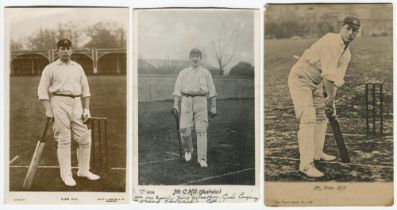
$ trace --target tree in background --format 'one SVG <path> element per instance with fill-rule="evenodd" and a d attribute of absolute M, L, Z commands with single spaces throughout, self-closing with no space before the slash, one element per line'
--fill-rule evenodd
<path fill-rule="evenodd" d="M 79 48 L 82 40 L 80 38 L 82 31 L 77 25 L 70 21 L 65 23 L 59 23 L 57 29 L 42 28 L 37 31 L 32 33 L 27 39 L 28 40 L 26 44 L 28 49 L 35 50 L 41 50 L 56 49 L 56 43 L 59 39 L 66 38 L 71 40 L 75 48 Z"/>
<path fill-rule="evenodd" d="M 10 45 L 10 49 L 13 50 L 21 50 L 23 49 L 23 45 L 20 43 L 13 40 L 11 40 Z"/>
<path fill-rule="evenodd" d="M 226 37 L 221 37 L 219 34 L 216 39 L 211 39 L 212 44 L 215 52 L 216 59 L 218 66 L 218 70 L 220 74 L 220 75 L 224 75 L 225 67 L 229 64 L 233 57 L 235 53 L 237 44 L 239 39 L 239 33 L 240 32 L 236 31 L 230 33 L 231 39 L 228 39 L 231 41 L 227 41 Z"/>
<path fill-rule="evenodd" d="M 56 30 L 44 29 L 40 29 L 39 31 L 34 33 L 30 36 L 27 39 L 27 48 L 33 50 L 45 50 L 52 49 L 56 48 L 56 42 L 58 38 Z"/>
<path fill-rule="evenodd" d="M 230 76 L 237 76 L 254 77 L 254 66 L 247 62 L 240 62 L 232 68 L 229 73 Z"/>
<path fill-rule="evenodd" d="M 87 27 L 85 31 L 87 35 L 91 40 L 85 45 L 85 47 L 90 48 L 126 48 L 126 38 L 125 34 L 126 34 L 125 30 L 122 28 L 117 28 L 115 24 L 113 23 L 106 23 L 100 22 L 88 28 Z"/>
<path fill-rule="evenodd" d="M 11 39 L 11 50 L 44 50 L 55 49 L 57 48 L 56 44 L 59 39 L 66 38 L 72 41 L 74 48 L 80 48 L 84 47 L 91 48 L 126 48 L 126 31 L 122 27 L 118 27 L 117 24 L 109 22 L 100 22 L 90 26 L 82 27 L 70 21 L 69 22 L 59 23 L 57 28 L 50 29 L 48 28 L 42 28 L 26 36 L 23 41 Z"/>
<path fill-rule="evenodd" d="M 73 44 L 74 48 L 80 48 L 82 43 L 81 36 L 83 33 L 83 29 L 77 25 L 73 22 L 69 21 L 70 22 L 63 23 L 61 24 L 60 22 L 57 33 L 58 37 L 57 41 L 58 40 L 64 38 L 70 39 Z"/>

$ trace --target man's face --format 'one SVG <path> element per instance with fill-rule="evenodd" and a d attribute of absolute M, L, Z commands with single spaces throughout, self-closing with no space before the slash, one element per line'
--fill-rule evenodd
<path fill-rule="evenodd" d="M 190 59 L 192 62 L 193 66 L 197 66 L 195 67 L 199 66 L 201 58 L 202 57 L 198 54 L 192 54 L 190 55 Z"/>
<path fill-rule="evenodd" d="M 357 35 L 359 31 L 359 28 L 355 28 L 348 24 L 344 24 L 340 31 L 342 38 L 344 42 L 350 42 L 354 40 Z"/>
<path fill-rule="evenodd" d="M 58 53 L 61 60 L 65 62 L 69 61 L 71 59 L 72 51 L 71 47 L 64 47 L 62 46 L 58 48 Z"/>

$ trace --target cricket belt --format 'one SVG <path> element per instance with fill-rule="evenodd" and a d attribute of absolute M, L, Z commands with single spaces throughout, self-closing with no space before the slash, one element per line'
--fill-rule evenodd
<path fill-rule="evenodd" d="M 208 94 L 206 93 L 182 93 L 183 96 L 190 97 L 207 96 L 206 95 Z"/>
<path fill-rule="evenodd" d="M 53 93 L 54 96 L 68 97 L 73 98 L 79 97 L 82 95 L 77 95 L 65 94 L 61 94 Z"/>

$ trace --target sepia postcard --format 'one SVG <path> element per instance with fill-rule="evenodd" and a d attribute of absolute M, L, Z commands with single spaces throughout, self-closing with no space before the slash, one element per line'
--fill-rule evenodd
<path fill-rule="evenodd" d="M 5 100 L 5 200 L 6 204 L 127 204 L 129 199 L 127 156 L 127 49 L 129 8 L 81 7 L 5 7 L 5 14 Z"/>
<path fill-rule="evenodd" d="M 134 137 L 133 166 L 133 201 L 140 203 L 254 203 L 259 201 L 259 88 L 259 10 L 249 9 L 232 9 L 200 8 L 194 9 L 181 8 L 177 9 L 134 9 L 134 68 L 133 93 L 138 100 L 134 102 Z"/>
<path fill-rule="evenodd" d="M 266 4 L 264 15 L 264 145 L 265 205 L 273 207 L 298 206 L 392 206 L 394 202 L 393 157 L 393 11 L 392 4 L 328 4 Z"/>

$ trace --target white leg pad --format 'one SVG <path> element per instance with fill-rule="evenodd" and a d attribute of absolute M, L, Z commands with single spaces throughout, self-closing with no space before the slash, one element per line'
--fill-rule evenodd
<path fill-rule="evenodd" d="M 314 146 L 315 128 L 315 124 L 312 124 L 308 123 L 306 124 L 300 124 L 298 134 L 298 139 L 300 158 L 300 168 L 302 168 L 312 163 L 314 159 Z"/>
<path fill-rule="evenodd" d="M 201 159 L 207 161 L 207 133 L 205 132 L 197 132 L 197 159 L 199 163 Z"/>
<path fill-rule="evenodd" d="M 193 146 L 191 134 L 191 128 L 181 128 L 180 131 L 182 147 L 185 153 L 188 152 L 192 153 L 194 150 L 193 151 Z"/>
<path fill-rule="evenodd" d="M 315 133 L 315 152 L 314 159 L 316 160 L 320 160 L 321 156 L 321 155 L 323 152 L 324 145 L 326 134 L 327 127 L 327 123 L 318 123 L 316 124 Z"/>
<path fill-rule="evenodd" d="M 191 153 L 193 153 L 194 149 L 193 148 L 192 137 L 191 135 L 187 137 L 186 142 L 186 150 Z"/>
<path fill-rule="evenodd" d="M 89 171 L 90 166 L 91 140 L 91 133 L 92 132 L 88 131 L 85 136 L 84 138 L 88 138 L 87 139 L 88 144 L 79 144 L 78 148 L 77 149 L 77 155 L 79 172 L 80 174 L 84 174 Z"/>
<path fill-rule="evenodd" d="M 63 181 L 65 177 L 72 176 L 71 165 L 71 145 L 69 144 L 58 144 L 57 155 L 60 168 L 60 174 Z"/>

